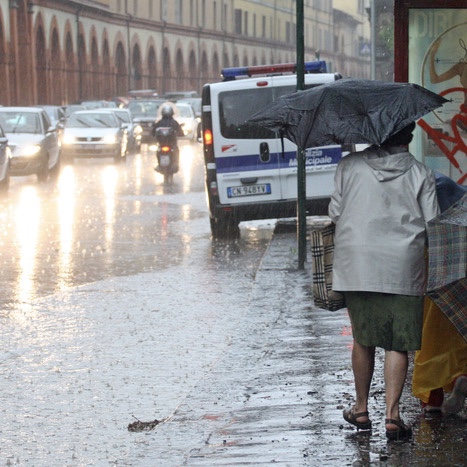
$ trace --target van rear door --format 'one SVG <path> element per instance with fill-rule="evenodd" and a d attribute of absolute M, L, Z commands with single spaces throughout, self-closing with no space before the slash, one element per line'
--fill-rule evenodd
<path fill-rule="evenodd" d="M 229 82 L 227 87 L 224 82 L 221 86 L 211 85 L 211 102 L 217 102 L 211 107 L 214 137 L 214 148 L 220 204 L 245 204 L 255 202 L 269 202 L 283 199 L 280 170 L 282 153 L 280 141 L 275 133 L 257 124 L 247 123 L 248 119 L 255 113 L 283 94 L 295 92 L 294 76 L 290 76 L 290 86 L 278 88 L 274 86 L 274 77 L 267 77 Z"/>

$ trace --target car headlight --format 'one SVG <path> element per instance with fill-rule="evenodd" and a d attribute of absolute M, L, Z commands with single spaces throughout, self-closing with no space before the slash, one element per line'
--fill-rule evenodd
<path fill-rule="evenodd" d="M 24 146 L 21 151 L 21 155 L 28 157 L 37 155 L 40 151 L 41 150 L 41 146 L 39 145 L 27 145 L 29 146 Z"/>
<path fill-rule="evenodd" d="M 103 142 L 105 144 L 116 144 L 118 141 L 116 135 L 106 135 L 105 137 L 104 135 Z"/>
<path fill-rule="evenodd" d="M 62 138 L 62 143 L 63 145 L 67 145 L 74 144 L 76 141 L 75 137 L 70 135 L 66 135 L 65 133 Z"/>

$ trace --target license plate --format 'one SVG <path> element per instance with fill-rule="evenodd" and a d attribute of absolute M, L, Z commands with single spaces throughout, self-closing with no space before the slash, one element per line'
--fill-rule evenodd
<path fill-rule="evenodd" d="M 227 188 L 227 194 L 229 198 L 249 196 L 255 196 L 260 195 L 271 194 L 271 186 L 268 182 L 267 184 L 249 185 L 230 187 Z"/>
<path fill-rule="evenodd" d="M 163 167 L 168 167 L 170 164 L 170 156 L 168 155 L 160 155 L 160 165 Z"/>
<path fill-rule="evenodd" d="M 98 148 L 99 147 L 95 144 L 81 144 L 80 147 L 81 149 L 86 150 L 94 150 Z"/>

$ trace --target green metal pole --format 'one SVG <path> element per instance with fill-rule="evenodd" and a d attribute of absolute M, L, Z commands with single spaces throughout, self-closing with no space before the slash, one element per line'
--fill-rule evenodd
<path fill-rule="evenodd" d="M 298 249 L 298 269 L 304 270 L 306 258 L 306 160 L 304 148 L 297 148 L 297 227 Z M 297 91 L 304 91 L 304 4 L 303 0 L 296 0 L 296 6 L 297 10 L 296 15 L 297 19 L 296 34 L 297 64 L 296 75 L 297 73 Z"/>

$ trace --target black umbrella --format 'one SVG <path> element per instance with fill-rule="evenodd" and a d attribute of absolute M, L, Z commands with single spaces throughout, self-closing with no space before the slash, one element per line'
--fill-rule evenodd
<path fill-rule="evenodd" d="M 444 98 L 418 85 L 409 83 L 398 83 L 346 78 L 281 97 L 251 117 L 248 121 L 257 123 L 279 133 L 289 139 L 302 149 L 333 144 L 354 144 L 363 143 L 379 145 L 396 132 L 448 101 Z"/>

